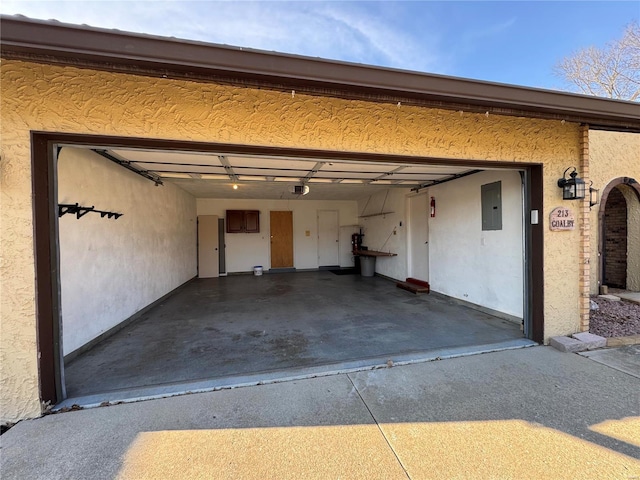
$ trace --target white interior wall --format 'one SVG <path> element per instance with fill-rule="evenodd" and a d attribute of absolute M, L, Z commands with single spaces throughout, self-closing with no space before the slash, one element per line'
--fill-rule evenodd
<path fill-rule="evenodd" d="M 376 261 L 375 272 L 397 280 L 404 280 L 407 276 L 407 246 L 406 199 L 411 189 L 397 188 L 391 188 L 385 191 L 358 200 L 359 223 L 363 228 L 364 237 L 363 244 L 372 250 L 396 253 L 396 257 L 378 257 Z"/>
<path fill-rule="evenodd" d="M 89 213 L 78 219 L 71 213 L 59 218 L 61 300 L 63 353 L 68 354 L 126 319 L 196 275 L 196 203 L 194 197 L 168 182 L 160 186 L 86 149 L 65 147 L 61 150 L 58 161 L 58 203 L 80 204 L 102 210 L 124 213 L 119 219 L 101 218 L 99 214 Z"/>
<path fill-rule="evenodd" d="M 226 210 L 260 210 L 260 233 L 239 233 L 235 234 L 225 233 L 226 252 L 226 264 L 228 273 L 252 271 L 254 266 L 260 265 L 267 270 L 270 265 L 270 211 L 293 211 L 294 267 L 298 269 L 311 269 L 318 268 L 318 225 L 317 214 L 318 210 L 338 210 L 340 230 L 340 266 L 347 267 L 353 265 L 351 254 L 350 236 L 353 227 L 357 222 L 357 203 L 353 201 L 276 200 L 222 199 L 198 198 L 197 203 L 197 215 L 217 215 L 224 219 Z"/>
<path fill-rule="evenodd" d="M 436 217 L 429 220 L 430 283 L 432 290 L 463 300 L 521 318 L 523 314 L 524 276 L 524 258 L 521 178 L 517 171 L 486 171 L 430 188 L 428 194 L 436 199 Z M 502 231 L 482 231 L 481 214 L 481 185 L 502 181 Z"/>

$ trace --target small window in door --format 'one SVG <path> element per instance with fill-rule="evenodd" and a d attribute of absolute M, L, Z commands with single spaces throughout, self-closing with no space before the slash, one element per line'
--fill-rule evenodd
<path fill-rule="evenodd" d="M 482 222 L 482 231 L 497 230 L 502 230 L 502 212 L 501 189 L 501 181 L 480 186 L 481 188 Z"/>

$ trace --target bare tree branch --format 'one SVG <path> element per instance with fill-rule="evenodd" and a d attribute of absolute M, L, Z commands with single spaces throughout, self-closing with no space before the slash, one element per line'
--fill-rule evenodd
<path fill-rule="evenodd" d="M 582 49 L 563 59 L 555 65 L 553 70 L 555 75 L 565 80 L 570 90 L 590 95 L 636 101 L 640 101 L 640 25 L 636 22 L 632 22 L 626 27 L 622 37 L 608 44 L 603 48 L 589 47 Z"/>

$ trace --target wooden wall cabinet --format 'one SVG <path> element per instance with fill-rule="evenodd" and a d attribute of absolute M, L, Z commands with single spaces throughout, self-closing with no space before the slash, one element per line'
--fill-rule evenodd
<path fill-rule="evenodd" d="M 226 233 L 259 233 L 260 230 L 259 225 L 259 211 L 253 210 L 226 210 Z"/>

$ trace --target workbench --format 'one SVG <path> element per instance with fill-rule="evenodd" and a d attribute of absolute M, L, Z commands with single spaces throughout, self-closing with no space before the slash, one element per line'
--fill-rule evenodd
<path fill-rule="evenodd" d="M 386 257 L 397 256 L 397 254 L 388 252 L 384 252 L 369 250 L 356 250 L 354 253 L 355 255 L 369 257 Z"/>

